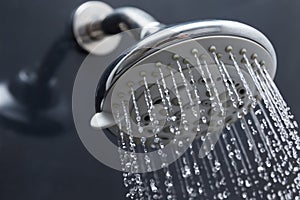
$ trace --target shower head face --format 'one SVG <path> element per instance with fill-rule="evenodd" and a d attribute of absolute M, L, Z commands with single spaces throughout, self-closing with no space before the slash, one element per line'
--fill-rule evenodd
<path fill-rule="evenodd" d="M 261 61 L 273 78 L 276 70 L 276 57 L 273 47 L 264 35 L 252 27 L 237 22 L 213 20 L 186 24 L 170 27 L 155 33 L 147 37 L 126 53 L 120 56 L 106 71 L 100 80 L 96 98 L 96 112 L 101 113 L 109 113 L 104 118 L 113 122 L 105 124 L 97 123 L 98 128 L 107 128 L 117 136 L 121 131 L 135 137 L 153 138 L 157 134 L 166 144 L 173 138 L 174 132 L 185 129 L 185 120 L 189 125 L 189 130 L 181 137 L 188 138 L 190 133 L 198 136 L 210 133 L 222 132 L 225 125 L 229 125 L 245 114 L 252 105 L 252 100 L 260 98 L 248 68 L 254 61 L 251 58 Z M 135 125 L 129 128 L 125 124 L 118 126 L 118 121 L 127 121 L 116 117 L 117 113 L 127 117 Z M 249 56 L 249 60 L 245 61 L 245 55 Z M 100 118 L 98 122 L 104 120 Z M 155 125 L 155 131 L 152 130 Z"/>

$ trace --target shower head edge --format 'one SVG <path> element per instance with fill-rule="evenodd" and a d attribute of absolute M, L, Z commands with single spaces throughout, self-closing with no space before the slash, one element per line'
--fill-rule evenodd
<path fill-rule="evenodd" d="M 167 27 L 164 29 L 150 35 L 125 52 L 109 66 L 106 70 L 104 74 L 105 78 L 100 80 L 96 94 L 96 111 L 102 111 L 98 109 L 100 104 L 102 108 L 101 103 L 115 80 L 119 76 L 121 76 L 120 69 L 124 71 L 134 63 L 125 63 L 129 60 L 133 60 L 137 62 L 148 56 L 152 54 L 154 49 L 162 49 L 167 46 L 171 46 L 173 44 L 165 44 L 164 41 L 168 40 L 173 37 L 174 38 L 181 34 L 188 34 L 188 38 L 197 38 L 210 36 L 214 36 L 239 37 L 248 39 L 259 45 L 267 51 L 272 59 L 272 64 L 271 77 L 274 78 L 276 71 L 276 64 L 277 60 L 275 51 L 271 43 L 264 34 L 252 27 L 248 25 L 237 22 L 225 20 L 209 20 L 205 21 L 201 21 L 188 23 Z M 143 50 L 146 47 L 154 47 L 148 49 L 148 51 Z M 142 54 L 136 54 L 142 49 Z"/>

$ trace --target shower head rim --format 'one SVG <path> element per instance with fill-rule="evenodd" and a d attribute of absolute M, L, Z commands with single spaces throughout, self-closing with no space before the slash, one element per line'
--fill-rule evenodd
<path fill-rule="evenodd" d="M 239 22 L 226 20 L 204 20 L 206 21 L 201 21 L 186 23 L 168 27 L 150 35 L 141 41 L 121 55 L 106 69 L 101 78 L 99 82 L 96 94 L 96 111 L 100 113 L 105 96 L 112 86 L 114 81 L 123 74 L 118 72 L 122 69 L 122 71 L 126 71 L 126 68 L 130 67 L 133 65 L 127 65 L 125 61 L 127 61 L 130 59 L 135 60 L 135 63 L 144 58 L 152 54 L 151 49 L 147 51 L 143 51 L 143 56 L 134 54 L 145 47 L 164 48 L 169 46 L 173 44 L 171 44 L 161 47 L 158 45 L 165 44 L 160 42 L 173 37 L 175 37 L 181 34 L 188 34 L 188 39 L 198 38 L 208 36 L 216 36 L 221 35 L 228 36 L 239 37 L 250 40 L 255 43 L 256 43 L 266 50 L 270 55 L 273 61 L 273 70 L 271 74 L 272 78 L 274 78 L 276 70 L 276 63 L 277 63 L 275 51 L 271 43 L 265 35 L 256 29 L 248 25 Z M 196 36 L 192 35 L 196 31 Z"/>

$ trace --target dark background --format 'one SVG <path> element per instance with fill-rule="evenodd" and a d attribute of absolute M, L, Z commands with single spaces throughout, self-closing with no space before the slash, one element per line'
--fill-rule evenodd
<path fill-rule="evenodd" d="M 69 130 L 59 134 L 49 135 L 42 132 L 36 135 L 15 130 L 0 124 L 0 200 L 31 199 L 29 200 L 64 199 L 80 200 L 85 199 L 124 199 L 125 190 L 123 187 L 121 174 L 101 164 L 90 155 L 81 143 L 72 123 Z M 107 2 L 113 7 L 133 6 L 143 9 L 165 24 L 169 24 L 202 19 L 230 19 L 244 22 L 261 30 L 272 42 L 276 50 L 278 58 L 278 69 L 275 80 L 296 117 L 300 116 L 300 107 L 298 103 L 300 99 L 299 89 L 300 83 L 299 49 L 300 43 L 300 1 L 296 0 L 285 1 L 281 0 L 253 0 L 249 1 L 231 0 L 224 1 L 210 0 L 192 0 L 188 1 L 176 0 L 153 0 L 149 1 L 133 0 L 112 0 Z M 68 25 L 72 11 L 84 1 L 74 0 L 12 0 L 0 2 L 0 80 L 6 79 L 16 74 L 21 67 L 31 67 L 38 64 L 55 39 L 70 29 Z M 77 70 L 86 55 L 73 48 L 65 58 L 58 72 L 62 91 L 68 98 L 70 109 L 72 86 Z"/>

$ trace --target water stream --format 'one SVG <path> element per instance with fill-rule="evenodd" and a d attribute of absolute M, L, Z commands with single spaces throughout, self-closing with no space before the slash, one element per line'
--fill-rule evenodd
<path fill-rule="evenodd" d="M 158 63 L 153 67 L 159 75 L 153 84 L 148 82 L 147 75 L 143 76 L 143 92 L 139 96 L 131 86 L 132 111 L 126 107 L 126 102 L 120 102 L 121 108 L 117 114 L 117 126 L 119 130 L 118 142 L 121 165 L 124 170 L 123 175 L 124 186 L 129 190 L 125 196 L 130 199 L 165 199 L 169 200 L 182 199 L 253 199 L 300 199 L 300 137 L 297 130 L 298 126 L 290 109 L 269 74 L 266 67 L 255 59 L 249 59 L 246 54 L 242 55 L 244 62 L 239 63 L 232 52 L 227 52 L 236 74 L 229 70 L 220 57 L 215 52 L 211 52 L 222 83 L 229 103 L 227 107 L 221 96 L 221 92 L 212 68 L 205 59 L 201 58 L 195 52 L 194 57 L 195 66 L 176 57 L 174 66 L 165 70 L 162 63 Z M 158 151 L 162 165 L 158 171 L 152 169 L 156 167 L 149 152 Z M 192 143 L 187 143 L 184 133 L 192 133 L 190 123 L 194 123 L 196 127 L 194 130 L 196 137 Z M 245 91 L 245 98 L 241 95 L 235 85 L 236 77 L 241 81 L 241 86 Z M 219 113 L 219 119 L 212 115 L 208 115 L 204 108 L 208 105 L 215 113 Z M 165 127 L 161 128 L 161 120 L 157 111 L 158 107 L 165 116 Z M 170 144 L 173 145 L 170 156 L 161 150 Z M 192 113 L 199 121 L 189 122 L 188 112 Z M 203 80 L 202 89 L 206 91 L 206 96 L 202 94 L 198 79 Z M 150 126 L 152 137 L 147 138 L 144 134 Z M 215 146 L 212 135 L 221 134 Z M 204 149 L 208 152 L 206 157 L 201 157 L 199 153 Z M 162 130 L 166 130 L 169 137 L 165 138 L 161 135 Z M 139 159 L 136 155 L 137 151 L 143 153 L 143 159 Z M 138 173 L 141 166 L 145 168 L 148 173 Z M 168 163 L 168 158 L 179 158 L 173 163 Z M 145 114 L 149 116 L 148 124 L 142 119 Z M 153 99 L 155 95 L 161 100 L 156 104 Z M 187 145 L 187 149 L 181 156 L 180 151 Z M 137 137 L 133 132 L 135 129 L 142 137 Z M 216 124 L 223 125 L 222 129 L 216 129 Z M 140 104 L 142 100 L 146 108 L 142 108 Z M 224 120 L 235 117 L 236 121 Z M 231 114 L 230 109 L 234 109 L 236 111 Z M 172 138 L 177 138 L 172 141 L 165 140 Z M 250 83 L 245 74 L 251 78 Z M 174 114 L 177 108 L 179 114 Z M 135 119 L 131 119 L 134 112 Z M 151 87 L 154 83 L 157 87 Z M 198 106 L 200 111 L 196 111 Z"/>

